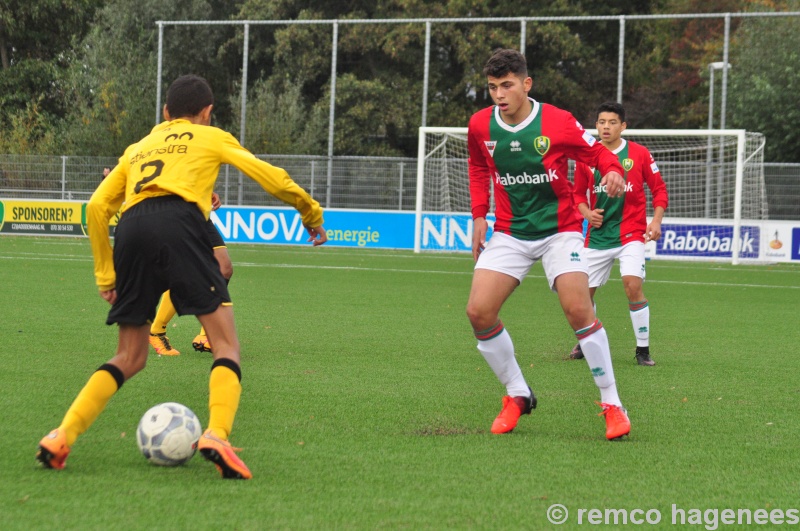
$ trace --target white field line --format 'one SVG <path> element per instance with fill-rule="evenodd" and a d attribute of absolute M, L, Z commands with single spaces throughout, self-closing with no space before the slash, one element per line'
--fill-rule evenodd
<path fill-rule="evenodd" d="M 358 256 L 398 259 L 415 259 L 456 261 L 467 261 L 472 259 L 468 253 L 454 253 L 450 252 L 440 253 L 435 252 L 419 254 L 414 254 L 407 251 L 394 251 L 388 250 L 380 252 L 372 252 L 365 250 L 358 250 Z M 708 264 L 707 270 L 716 271 L 728 271 L 733 272 L 750 271 L 763 272 L 765 267 L 771 267 L 767 265 L 741 265 L 734 266 L 722 264 Z M 679 261 L 659 260 L 648 261 L 648 268 L 662 270 L 662 269 L 677 270 L 696 269 L 696 266 L 688 265 Z M 270 254 L 282 254 L 302 256 L 308 256 L 308 251 L 299 249 L 294 246 L 276 246 L 269 249 Z M 239 246 L 235 247 L 237 253 L 247 252 L 263 253 L 261 246 Z M 350 248 L 325 248 L 322 252 L 337 255 L 347 254 L 354 250 Z M 795 269 L 786 269 L 770 270 L 771 273 L 795 274 L 800 276 L 800 268 Z"/>
<path fill-rule="evenodd" d="M 444 252 L 440 253 L 436 252 L 418 254 L 402 250 L 381 250 L 376 252 L 362 249 L 358 250 L 359 256 L 398 259 L 425 259 L 453 261 L 470 260 L 469 253 Z M 271 246 L 265 251 L 265 246 L 254 244 L 230 244 L 229 247 L 236 250 L 236 253 L 256 253 L 260 254 L 267 252 L 272 255 L 279 254 L 307 256 L 309 251 L 307 246 L 285 245 Z M 751 271 L 762 272 L 770 265 L 752 265 L 740 264 L 734 267 L 728 264 L 708 264 L 707 270 L 729 272 Z M 680 261 L 660 260 L 648 261 L 648 268 L 653 269 L 683 270 L 696 268 L 697 267 Z M 34 241 L 35 244 L 46 245 L 86 246 L 88 251 L 88 245 L 85 239 L 66 241 L 55 241 L 51 238 L 48 240 Z M 346 248 L 326 247 L 318 252 L 335 256 L 351 254 L 354 248 Z M 770 269 L 770 274 L 793 274 L 800 275 L 800 268 L 795 269 Z M 15 253 L 37 256 L 37 253 Z"/>
<path fill-rule="evenodd" d="M 472 270 L 466 271 L 452 271 L 430 270 L 387 268 L 370 268 L 364 267 L 342 266 L 305 265 L 293 264 L 263 264 L 243 262 L 236 262 L 234 266 L 253 267 L 281 268 L 322 269 L 341 270 L 386 272 L 461 275 L 472 275 Z M 731 287 L 763 288 L 772 289 L 800 289 L 799 285 L 770 285 L 712 282 L 671 281 L 667 280 L 647 280 L 646 283 L 657 284 L 685 285 Z M 547 278 L 543 275 L 530 274 L 525 278 Z M 610 281 L 621 282 L 621 279 L 610 279 Z"/>

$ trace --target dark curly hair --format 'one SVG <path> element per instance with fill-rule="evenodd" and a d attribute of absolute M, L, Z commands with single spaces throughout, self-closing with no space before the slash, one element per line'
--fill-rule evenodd
<path fill-rule="evenodd" d="M 528 75 L 526 58 L 519 51 L 511 49 L 497 49 L 486 63 L 483 70 L 483 74 L 488 77 L 501 78 L 510 73 L 512 73 L 521 78 L 525 79 Z"/>

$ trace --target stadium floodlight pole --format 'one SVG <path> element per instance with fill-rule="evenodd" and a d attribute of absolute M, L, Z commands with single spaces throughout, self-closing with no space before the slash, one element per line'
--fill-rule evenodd
<path fill-rule="evenodd" d="M 709 73 L 709 95 L 708 128 L 709 132 L 713 127 L 714 91 L 715 82 L 714 70 L 721 70 L 726 68 L 726 63 L 721 61 L 719 62 L 713 62 L 708 65 Z M 712 163 L 712 137 L 708 136 L 706 167 L 707 165 L 706 178 L 706 190 L 705 217 L 710 219 L 711 203 L 711 185 Z M 732 66 L 727 62 L 727 69 Z"/>
<path fill-rule="evenodd" d="M 249 51 L 249 24 L 245 22 L 243 36 L 243 53 L 242 76 L 241 96 L 240 127 L 240 145 L 245 146 L 246 130 L 246 113 L 247 91 L 248 73 Z M 238 195 L 238 205 L 243 205 L 243 192 L 244 186 L 243 173 L 239 170 Z"/>
<path fill-rule="evenodd" d="M 620 26 L 619 31 L 618 64 L 617 95 L 617 102 L 622 104 L 623 80 L 624 55 L 625 39 L 625 15 L 621 15 L 619 18 L 619 22 Z"/>
<path fill-rule="evenodd" d="M 726 70 L 732 68 L 732 64 L 721 61 L 709 63 L 708 67 L 710 76 L 709 114 L 708 119 L 708 129 L 712 129 L 713 123 L 713 107 L 714 85 L 714 74 L 715 70 Z M 720 128 L 724 130 L 725 122 L 724 117 L 722 117 Z"/>
<path fill-rule="evenodd" d="M 730 14 L 726 13 L 724 20 L 724 34 L 722 76 L 721 99 L 720 122 L 720 129 L 724 130 L 726 127 L 726 117 L 727 75 L 730 65 L 728 61 L 729 55 L 730 23 Z M 718 185 L 717 189 L 720 196 L 722 195 L 723 185 L 723 170 L 721 166 L 718 170 Z M 720 199 L 717 204 L 717 218 L 722 217 L 722 202 Z M 725 149 L 720 146 L 720 160 Z M 735 246 L 738 241 L 734 241 Z"/>
<path fill-rule="evenodd" d="M 155 122 L 156 126 L 160 122 L 161 110 L 162 71 L 163 63 L 163 32 L 164 24 L 160 21 L 158 21 L 158 42 L 157 65 L 157 78 L 156 99 Z"/>
<path fill-rule="evenodd" d="M 731 67 L 729 60 L 730 21 L 730 14 L 726 13 L 724 20 L 724 34 L 725 36 L 723 46 L 723 59 L 721 67 L 722 71 L 721 104 L 720 129 L 726 129 L 726 114 L 727 92 L 728 71 Z"/>
<path fill-rule="evenodd" d="M 240 126 L 240 136 L 239 140 L 241 145 L 244 147 L 246 135 L 246 105 L 247 93 L 248 71 L 249 47 L 249 31 L 250 25 L 246 22 L 244 25 L 243 38 L 243 52 L 242 75 L 241 97 Z"/>
<path fill-rule="evenodd" d="M 335 101 L 336 97 L 336 79 L 337 63 L 338 41 L 338 21 L 334 21 L 332 25 L 332 45 L 331 68 L 329 122 L 328 148 L 326 198 L 325 208 L 329 207 L 331 203 L 332 173 L 332 168 L 334 148 Z"/>

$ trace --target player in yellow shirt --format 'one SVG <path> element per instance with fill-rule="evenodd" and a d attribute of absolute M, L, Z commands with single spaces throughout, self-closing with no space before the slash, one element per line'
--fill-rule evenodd
<path fill-rule="evenodd" d="M 181 353 L 172 346 L 170 341 L 166 334 L 167 325 L 176 313 L 169 291 L 163 294 L 156 315 L 151 325 L 149 342 L 157 354 L 167 356 L 177 356 Z M 206 226 L 214 253 L 215 258 L 219 264 L 221 272 L 227 283 L 233 275 L 233 266 L 224 240 L 210 218 Z M 201 330 L 192 342 L 193 348 L 199 352 L 211 352 L 211 347 L 204 329 L 201 325 Z M 212 193 L 212 210 L 218 209 L 221 205 L 218 194 Z"/>
<path fill-rule="evenodd" d="M 212 193 L 221 164 L 233 165 L 261 185 L 269 193 L 298 209 L 313 246 L 327 242 L 320 205 L 282 170 L 256 158 L 228 133 L 210 126 L 214 95 L 205 79 L 190 74 L 179 78 L 168 88 L 163 122 L 155 127 L 148 136 L 128 147 L 117 165 L 95 191 L 87 206 L 88 232 L 94 258 L 94 270 L 101 297 L 112 305 L 106 323 L 119 325 L 119 341 L 115 355 L 95 371 L 67 411 L 59 427 L 41 439 L 36 458 L 46 468 L 62 469 L 75 440 L 89 428 L 124 382 L 145 368 L 149 350 L 148 335 L 160 296 L 168 289 L 178 313 L 197 315 L 214 347 L 209 386 L 209 422 L 197 445 L 200 453 L 217 467 L 223 478 L 248 479 L 253 475 L 228 441 L 241 395 L 240 348 L 227 284 L 215 259 L 206 228 L 211 206 Z M 112 251 L 108 231 L 109 219 L 122 207 Z"/>

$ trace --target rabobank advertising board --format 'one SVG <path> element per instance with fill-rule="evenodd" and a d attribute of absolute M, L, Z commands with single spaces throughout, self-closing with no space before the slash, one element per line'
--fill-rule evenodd
<path fill-rule="evenodd" d="M 727 225 L 715 225 L 699 224 L 695 222 L 691 224 L 678 224 L 666 223 L 662 224 L 662 236 L 656 243 L 656 256 L 667 256 L 701 258 L 731 258 L 733 250 L 734 227 Z M 761 250 L 760 226 L 742 225 L 740 229 L 740 258 L 746 258 L 759 259 Z"/>

